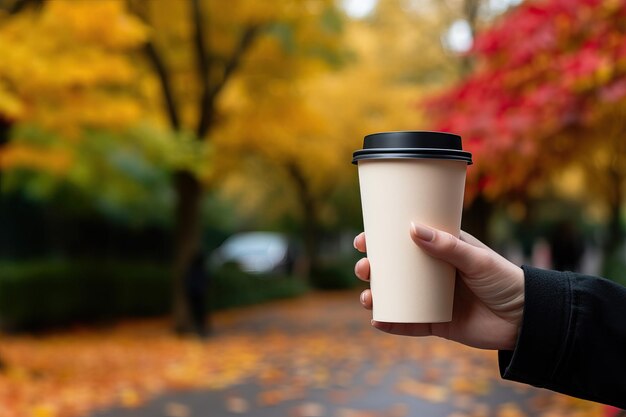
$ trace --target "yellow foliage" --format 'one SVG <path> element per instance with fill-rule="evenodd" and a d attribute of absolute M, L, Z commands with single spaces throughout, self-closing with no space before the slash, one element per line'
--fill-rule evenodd
<path fill-rule="evenodd" d="M 346 21 L 329 13 L 333 0 L 287 0 L 270 3 L 253 0 L 200 1 L 210 66 L 207 76 L 212 87 L 223 81 L 225 65 L 233 56 L 246 29 L 259 24 L 262 28 L 217 97 L 208 137 L 210 146 L 198 145 L 194 134 L 200 115 L 201 81 L 198 73 L 191 2 L 162 0 L 113 0 L 91 1 L 60 0 L 45 2 L 42 8 L 5 17 L 0 28 L 0 51 L 5 59 L 0 62 L 0 117 L 62 133 L 61 140 L 81 137 L 85 127 L 115 130 L 145 120 L 169 132 L 148 138 L 155 146 L 144 146 L 145 152 L 164 153 L 149 158 L 167 169 L 190 169 L 206 184 L 225 184 L 245 196 L 241 206 L 254 211 L 253 203 L 261 204 L 271 193 L 294 193 L 295 176 L 302 176 L 312 197 L 317 199 L 322 217 L 333 218 L 328 202 L 334 191 L 356 180 L 356 171 L 350 162 L 352 152 L 360 146 L 363 135 L 376 131 L 422 128 L 414 102 L 425 89 L 415 74 L 432 73 L 437 80 L 450 79 L 452 59 L 440 49 L 437 34 L 446 23 L 431 9 L 429 13 L 406 12 L 399 1 L 381 2 L 376 20 Z M 168 73 L 181 127 L 174 135 L 164 107 L 161 85 L 140 46 L 148 39 L 159 52 Z M 282 184 L 259 186 L 259 172 L 271 170 L 271 180 Z M 264 162 L 247 165 L 250 154 Z M 293 202 L 281 198 L 281 204 L 292 210 Z M 338 70 L 337 61 L 346 64 Z"/>
<path fill-rule="evenodd" d="M 0 149 L 0 170 L 8 170 L 18 168 L 23 168 L 42 171 L 57 175 L 61 175 L 68 171 L 72 160 L 72 155 L 67 149 L 55 149 L 54 151 L 17 143 L 11 143 Z"/>
<path fill-rule="evenodd" d="M 32 417 L 54 417 L 58 415 L 55 409 L 55 407 L 49 404 L 40 404 L 33 407 L 31 414 Z"/>
<path fill-rule="evenodd" d="M 10 120 L 33 122 L 39 123 L 44 127 L 70 134 L 84 126 L 105 126 L 125 124 L 138 119 L 140 113 L 138 105 L 129 103 L 129 96 L 137 71 L 127 52 L 139 46 L 148 36 L 147 28 L 125 10 L 125 3 L 120 0 L 102 0 L 95 2 L 79 2 L 68 0 L 46 2 L 41 11 L 28 11 L 5 19 L 0 28 L 0 48 L 3 58 L 0 62 L 0 116 Z"/>
<path fill-rule="evenodd" d="M 146 28 L 140 23 L 138 19 L 128 14 L 125 9 L 125 2 L 117 0 L 99 0 L 95 2 L 78 2 L 74 0 L 57 0 L 50 2 L 48 13 L 45 17 L 43 24 L 50 24 L 51 28 L 60 29 L 59 22 L 65 23 L 66 35 L 76 37 L 80 42 L 90 43 L 112 49 L 120 49 L 131 48 L 146 40 L 147 36 Z"/>
<path fill-rule="evenodd" d="M 0 80 L 0 114 L 6 119 L 10 120 L 14 120 L 18 118 L 21 114 L 23 110 L 23 106 L 18 97 L 9 91 L 5 83 Z"/>
<path fill-rule="evenodd" d="M 426 91 L 425 84 L 415 79 L 415 75 L 432 72 L 441 80 L 451 79 L 452 59 L 442 51 L 437 38 L 415 30 L 415 27 L 429 27 L 428 33 L 439 33 L 434 29 L 443 22 L 431 14 L 404 13 L 398 2 L 390 2 L 379 17 L 370 21 L 346 21 L 343 34 L 335 39 L 340 48 L 351 51 L 353 57 L 343 67 L 330 71 L 319 64 L 319 60 L 304 60 L 294 63 L 285 58 L 279 39 L 270 37 L 260 38 L 247 60 L 256 65 L 229 85 L 219 102 L 221 113 L 227 115 L 210 137 L 215 146 L 217 172 L 227 173 L 232 178 L 222 182 L 229 196 L 237 196 L 237 206 L 250 214 L 271 203 L 273 210 L 281 205 L 286 210 L 293 207 L 293 189 L 284 193 L 291 196 L 276 199 L 274 194 L 285 190 L 277 186 L 270 190 L 262 182 L 281 178 L 293 187 L 293 179 L 289 180 L 288 170 L 295 166 L 305 177 L 308 188 L 324 211 L 332 191 L 343 185 L 354 184 L 357 170 L 350 164 L 352 152 L 361 146 L 364 135 L 378 131 L 423 128 L 424 123 L 417 109 L 417 100 Z M 277 171 L 259 178 L 260 168 L 242 161 L 244 155 L 258 155 Z M 298 33 L 300 43 L 313 36 L 313 28 Z M 281 77 L 270 78 L 266 72 L 270 70 Z M 259 194 L 270 193 L 265 201 Z M 325 218 L 332 218 L 332 213 L 324 213 Z"/>

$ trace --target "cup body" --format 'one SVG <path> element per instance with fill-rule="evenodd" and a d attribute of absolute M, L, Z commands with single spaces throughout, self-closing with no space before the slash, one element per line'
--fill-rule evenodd
<path fill-rule="evenodd" d="M 385 322 L 410 323 L 430 323 L 451 321 L 452 317 L 456 270 L 452 265 L 426 255 L 410 238 L 410 226 L 412 222 L 428 225 L 459 236 L 466 174 L 468 162 L 433 158 L 391 158 L 367 159 L 357 161 L 368 257 L 370 262 L 370 281 L 373 304 L 373 320 Z"/>

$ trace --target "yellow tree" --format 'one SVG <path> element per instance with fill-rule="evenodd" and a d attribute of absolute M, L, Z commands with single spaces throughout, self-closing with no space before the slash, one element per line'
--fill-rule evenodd
<path fill-rule="evenodd" d="M 265 85 L 266 94 L 261 98 L 250 94 L 259 86 L 247 83 L 233 83 L 226 91 L 223 102 L 229 113 L 240 117 L 227 119 L 215 136 L 215 145 L 231 154 L 252 154 L 262 159 L 274 177 L 286 181 L 295 198 L 280 198 L 283 210 L 295 210 L 301 218 L 308 258 L 315 267 L 318 261 L 319 231 L 336 221 L 338 209 L 333 204 L 333 196 L 346 193 L 346 189 L 356 189 L 356 171 L 350 162 L 352 152 L 359 147 L 365 134 L 383 130 L 420 129 L 425 123 L 416 112 L 416 97 L 439 85 L 447 83 L 458 74 L 458 59 L 443 48 L 440 39 L 448 24 L 452 12 L 446 8 L 406 9 L 403 1 L 380 2 L 371 16 L 361 20 L 345 19 L 342 40 L 343 49 L 349 51 L 346 60 L 334 71 L 309 71 L 297 80 L 287 83 L 279 79 Z M 249 182 L 241 179 L 242 174 L 232 178 L 228 185 L 240 189 L 237 206 L 256 213 L 270 200 L 273 207 L 278 206 L 272 190 L 262 186 L 269 174 L 260 175 L 257 165 L 253 165 L 254 172 L 249 173 Z M 229 168 L 245 173 L 246 162 Z M 267 200 L 250 197 L 260 192 L 267 194 Z M 357 202 L 359 196 L 350 194 Z"/>
<path fill-rule="evenodd" d="M 413 111 L 413 100 L 432 84 L 444 83 L 456 73 L 455 58 L 442 49 L 439 39 L 449 21 L 438 8 L 408 10 L 401 1 L 379 2 L 377 13 L 367 20 L 350 22 L 346 42 L 342 45 L 342 21 L 331 0 L 310 1 L 290 0 L 268 6 L 260 2 L 241 0 L 226 3 L 215 0 L 141 1 L 104 0 L 95 2 L 55 1 L 18 1 L 11 4 L 43 4 L 38 7 L 26 8 L 16 16 L 6 16 L 0 29 L 0 46 L 12 55 L 11 64 L 0 68 L 0 111 L 6 119 L 35 123 L 64 134 L 69 145 L 62 148 L 72 156 L 72 141 L 80 140 L 82 129 L 92 127 L 121 128 L 146 118 L 161 126 L 177 146 L 157 148 L 184 156 L 165 164 L 173 173 L 176 196 L 176 252 L 174 256 L 174 315 L 176 326 L 184 331 L 190 323 L 183 288 L 183 276 L 198 245 L 200 225 L 199 207 L 204 190 L 225 180 L 220 174 L 223 164 L 235 166 L 240 155 L 254 153 L 282 171 L 292 184 L 313 259 L 317 229 L 329 215 L 329 198 L 345 180 L 354 181 L 355 171 L 348 161 L 364 134 L 379 130 L 421 128 L 421 121 Z M 2 156 L 3 165 L 19 164 L 43 165 L 48 161 L 41 149 L 19 149 L 19 140 Z M 339 67 L 346 49 L 354 50 L 354 58 L 333 74 L 328 65 Z M 212 159 L 197 157 L 209 147 Z M 54 165 L 60 172 L 66 162 Z"/>
<path fill-rule="evenodd" d="M 127 53 L 147 39 L 146 28 L 135 18 L 126 14 L 120 2 L 106 0 L 92 4 L 63 1 L 51 2 L 44 7 L 37 7 L 41 2 L 20 1 L 12 3 L 5 13 L 0 15 L 0 48 L 3 58 L 0 62 L 0 119 L 7 142 L 9 127 L 18 122 L 35 122 L 45 129 L 60 132 L 70 141 L 79 139 L 81 129 L 85 127 L 120 127 L 137 120 L 142 111 L 133 96 L 132 82 L 137 74 Z M 0 157 L 0 170 L 22 165 L 57 172 L 63 171 L 68 164 L 72 148 L 50 150 L 17 141 L 4 149 Z"/>
<path fill-rule="evenodd" d="M 333 47 L 337 42 L 337 34 L 333 29 L 336 15 L 331 0 L 310 1 L 292 0 L 270 5 L 248 0 L 225 2 L 215 0 L 155 1 L 150 2 L 113 0 L 82 2 L 60 0 L 43 2 L 9 2 L 23 9 L 18 14 L 4 17 L 0 31 L 0 46 L 5 57 L 0 68 L 0 111 L 7 119 L 38 124 L 63 133 L 67 141 L 80 140 L 82 129 L 91 127 L 120 128 L 149 118 L 171 134 L 183 148 L 201 149 L 212 142 L 214 128 L 229 116 L 220 104 L 224 89 L 236 79 L 255 87 L 247 92 L 261 98 L 266 95 L 265 80 L 278 78 L 288 80 L 321 68 L 311 63 L 334 59 Z M 173 182 L 176 195 L 175 250 L 173 262 L 174 302 L 174 319 L 177 329 L 184 331 L 190 328 L 189 310 L 184 294 L 184 275 L 195 252 L 199 250 L 200 204 L 205 189 L 214 185 L 206 167 L 209 161 L 191 157 L 173 165 Z M 39 161 L 16 151 L 19 141 L 3 152 L 2 164 L 6 167 L 19 161 Z M 201 146 L 191 146 L 186 138 Z M 29 3 L 39 7 L 20 7 Z"/>
<path fill-rule="evenodd" d="M 315 67 L 311 62 L 332 59 L 336 35 L 333 31 L 334 13 L 332 1 L 309 2 L 301 0 L 284 1 L 271 6 L 250 0 L 230 2 L 190 0 L 186 2 L 132 2 L 133 10 L 153 28 L 153 36 L 145 47 L 145 52 L 159 81 L 166 115 L 172 130 L 192 132 L 197 140 L 206 141 L 216 137 L 214 130 L 220 121 L 229 117 L 229 111 L 221 106 L 221 98 L 226 88 L 237 79 L 248 86 L 247 94 L 261 102 L 268 94 L 267 86 L 274 79 L 292 80 Z M 174 174 L 174 183 L 177 196 L 174 268 L 174 317 L 176 325 L 180 330 L 187 330 L 189 319 L 184 294 L 184 275 L 194 253 L 198 250 L 200 226 L 200 203 L 203 192 L 202 177 L 190 169 L 181 169 Z M 229 157 L 214 147 L 215 158 Z M 249 124 L 249 130 L 256 130 L 260 125 Z"/>

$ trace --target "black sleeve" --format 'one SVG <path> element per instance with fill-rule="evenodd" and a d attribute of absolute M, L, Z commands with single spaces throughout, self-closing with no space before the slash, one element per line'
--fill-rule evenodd
<path fill-rule="evenodd" d="M 548 271 L 525 266 L 525 302 L 522 325 L 514 351 L 499 351 L 499 363 L 501 376 L 506 379 L 529 384 L 585 399 L 603 403 L 626 409 L 626 288 L 605 279 L 566 272 Z"/>

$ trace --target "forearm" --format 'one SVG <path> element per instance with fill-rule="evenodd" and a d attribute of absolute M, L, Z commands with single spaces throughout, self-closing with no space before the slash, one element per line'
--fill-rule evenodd
<path fill-rule="evenodd" d="M 626 288 L 606 280 L 572 273 L 561 273 L 524 267 L 525 279 L 525 302 L 523 322 L 515 350 L 499 352 L 500 370 L 503 378 L 526 383 L 582 398 L 626 408 Z"/>

